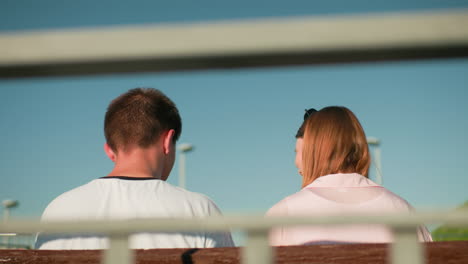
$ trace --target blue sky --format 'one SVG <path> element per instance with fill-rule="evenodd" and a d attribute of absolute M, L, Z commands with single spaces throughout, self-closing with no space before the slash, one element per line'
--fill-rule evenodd
<path fill-rule="evenodd" d="M 38 217 L 50 200 L 65 191 L 108 173 L 113 166 L 104 154 L 103 117 L 109 100 L 134 87 L 152 87 L 160 89 L 176 102 L 183 118 L 183 131 L 180 141 L 193 143 L 197 149 L 187 156 L 187 189 L 209 195 L 225 213 L 263 213 L 276 202 L 299 189 L 301 181 L 294 164 L 294 136 L 306 108 L 320 108 L 331 105 L 345 105 L 357 114 L 368 136 L 381 138 L 384 185 L 419 208 L 455 207 L 468 199 L 466 188 L 468 184 L 468 117 L 468 59 L 434 61 L 302 67 L 225 71 L 205 71 L 180 73 L 111 75 L 89 77 L 0 80 L 1 103 L 0 108 L 0 178 L 0 199 L 12 198 L 20 200 L 21 205 L 13 211 L 13 217 Z M 320 15 L 433 9 L 438 8 L 468 7 L 468 1 L 312 1 L 240 1 L 234 2 L 210 1 L 184 2 L 132 1 L 130 5 L 120 1 L 6 1 L 0 4 L 0 31 L 30 30 L 127 24 L 208 21 L 231 19 L 287 16 Z M 177 163 L 169 181 L 177 184 Z"/>

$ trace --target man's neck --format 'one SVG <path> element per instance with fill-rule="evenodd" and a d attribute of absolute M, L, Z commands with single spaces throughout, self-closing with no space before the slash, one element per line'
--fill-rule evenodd
<path fill-rule="evenodd" d="M 138 178 L 161 178 L 162 173 L 163 169 L 163 163 L 151 150 L 145 149 L 136 149 L 128 153 L 120 153 L 117 158 L 115 162 L 115 168 L 106 176 L 124 176 Z"/>

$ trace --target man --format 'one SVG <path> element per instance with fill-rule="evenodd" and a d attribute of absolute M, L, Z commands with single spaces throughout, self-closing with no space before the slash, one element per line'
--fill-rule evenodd
<path fill-rule="evenodd" d="M 208 197 L 172 185 L 166 182 L 174 164 L 176 149 L 175 144 L 181 133 L 181 119 L 174 103 L 159 90 L 137 88 L 124 93 L 111 102 L 105 116 L 104 129 L 106 140 L 104 147 L 105 153 L 115 164 L 114 168 L 107 176 L 97 179 L 63 194 L 52 201 L 45 210 L 42 216 L 42 221 L 76 221 L 85 220 L 153 218 L 157 217 L 176 218 L 196 218 L 220 215 L 220 210 Z M 211 233 L 201 232 L 157 233 L 140 233 L 130 236 L 130 247 L 135 248 L 183 248 L 234 247 L 230 233 Z M 45 234 L 38 236 L 36 247 L 40 249 L 101 249 L 108 247 L 108 239 L 101 235 L 88 234 L 51 236 Z"/>

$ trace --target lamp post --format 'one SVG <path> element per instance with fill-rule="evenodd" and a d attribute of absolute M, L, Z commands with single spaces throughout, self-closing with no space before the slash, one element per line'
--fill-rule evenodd
<path fill-rule="evenodd" d="M 17 200 L 7 199 L 2 201 L 2 204 L 4 208 L 3 219 L 4 222 L 8 221 L 10 213 L 10 208 L 18 207 L 19 203 Z"/>
<path fill-rule="evenodd" d="M 369 145 L 374 147 L 374 156 L 375 160 L 374 164 L 376 169 L 376 181 L 378 184 L 382 184 L 383 182 L 382 170 L 381 165 L 381 156 L 380 143 L 381 143 L 379 139 L 374 137 L 367 137 L 367 142 Z"/>
<path fill-rule="evenodd" d="M 19 204 L 20 203 L 16 200 L 8 199 L 2 201 L 2 204 L 4 208 L 3 213 L 3 221 L 6 222 L 9 220 L 10 214 L 10 209 L 18 206 Z M 4 246 L 8 248 L 9 242 L 9 236 L 14 236 L 17 234 L 13 233 L 5 233 L 0 235 L 4 238 L 2 240 Z"/>
<path fill-rule="evenodd" d="M 185 143 L 178 145 L 178 150 L 180 151 L 179 160 L 179 186 L 183 188 L 185 188 L 186 184 L 186 171 L 185 167 L 186 159 L 186 154 L 194 149 L 194 146 L 190 144 L 186 143 Z"/>

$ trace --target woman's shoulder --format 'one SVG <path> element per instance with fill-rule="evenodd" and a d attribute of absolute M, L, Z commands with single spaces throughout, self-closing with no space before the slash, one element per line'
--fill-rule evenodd
<path fill-rule="evenodd" d="M 381 196 L 379 200 L 379 203 L 385 204 L 388 209 L 393 209 L 399 211 L 403 210 L 404 211 L 410 211 L 414 210 L 413 206 L 405 199 L 386 188 L 383 188 L 384 192 Z"/>
<path fill-rule="evenodd" d="M 267 216 L 273 216 L 288 215 L 289 210 L 288 209 L 288 203 L 291 196 L 291 195 L 284 198 L 271 207 L 266 213 Z"/>
<path fill-rule="evenodd" d="M 305 206 L 310 207 L 311 204 L 316 204 L 317 201 L 303 189 L 299 191 L 286 197 L 281 200 L 268 210 L 267 215 L 287 215 L 295 212 L 299 206 L 301 208 Z"/>

